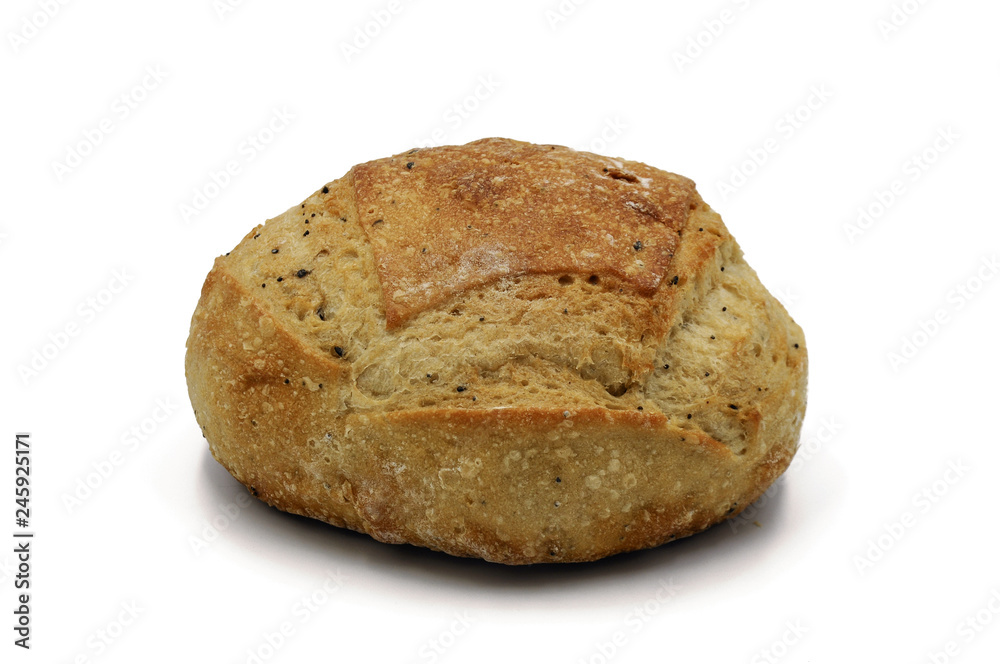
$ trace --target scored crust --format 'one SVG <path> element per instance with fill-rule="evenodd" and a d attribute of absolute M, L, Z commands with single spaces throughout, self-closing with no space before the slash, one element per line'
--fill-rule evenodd
<path fill-rule="evenodd" d="M 489 139 L 464 146 L 418 150 L 361 165 L 283 214 L 254 229 L 231 253 L 215 260 L 193 318 L 186 362 L 189 390 L 199 424 L 216 459 L 268 504 L 397 543 L 407 542 L 451 553 L 511 564 L 591 560 L 688 536 L 743 510 L 783 472 L 794 453 L 805 408 L 807 361 L 803 333 L 759 281 L 720 219 L 699 197 L 690 180 L 637 163 L 502 139 Z"/>
<path fill-rule="evenodd" d="M 526 274 L 593 274 L 617 277 L 634 290 L 648 296 L 655 291 L 671 261 L 694 194 L 694 184 L 687 178 L 657 171 L 643 164 L 631 163 L 625 172 L 621 162 L 553 146 L 541 146 L 499 139 L 488 139 L 463 146 L 411 151 L 407 154 L 360 165 L 352 170 L 360 223 L 373 250 L 389 330 L 398 327 L 405 319 L 471 287 L 488 284 L 504 276 Z"/>

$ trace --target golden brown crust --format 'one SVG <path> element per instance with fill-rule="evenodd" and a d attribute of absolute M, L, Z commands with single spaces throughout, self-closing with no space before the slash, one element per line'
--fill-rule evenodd
<path fill-rule="evenodd" d="M 614 255 L 574 264 L 522 259 L 517 274 L 483 271 L 464 279 L 441 275 L 423 300 L 408 299 L 391 326 L 380 259 L 405 246 L 406 218 L 398 215 L 383 236 L 369 232 L 368 209 L 356 199 L 361 167 L 250 234 L 229 256 L 217 258 L 192 321 L 186 364 L 191 400 L 214 457 L 257 495 L 278 508 L 370 534 L 383 542 L 408 542 L 455 554 L 510 564 L 587 560 L 655 545 L 699 531 L 737 513 L 763 492 L 791 462 L 805 409 L 806 349 L 801 330 L 760 284 L 718 216 L 693 193 L 663 224 L 677 240 L 669 260 L 637 277 Z M 505 159 L 527 145 L 494 139 L 449 151 L 465 169 L 488 148 Z M 559 158 L 563 169 L 590 169 L 593 157 L 533 145 L 526 160 Z M 463 169 L 450 171 L 425 153 L 426 182 L 477 181 Z M 621 171 L 673 183 L 673 177 L 630 162 Z M 527 203 L 539 220 L 564 203 L 540 198 Z M 619 213 L 620 197 L 605 201 L 617 232 L 628 233 Z M 395 279 L 421 275 L 420 263 L 406 264 L 403 251 Z M 579 220 L 582 227 L 599 223 L 603 208 L 595 206 Z M 434 231 L 443 234 L 460 219 L 453 209 Z M 455 257 L 482 245 L 464 241 L 449 246 Z M 430 195 L 407 202 L 414 209 L 440 201 Z M 403 188 L 387 196 L 409 196 L 419 188 Z M 380 183 L 382 176 L 369 173 L 360 179 Z M 649 277 L 660 281 L 652 291 L 643 285 Z"/>
<path fill-rule="evenodd" d="M 373 249 L 389 329 L 456 294 L 512 275 L 560 273 L 616 277 L 646 296 L 655 291 L 669 267 L 695 191 L 691 180 L 634 162 L 624 162 L 553 145 L 543 146 L 501 139 L 486 139 L 463 146 L 417 150 L 356 166 L 352 171 L 360 220 Z"/>

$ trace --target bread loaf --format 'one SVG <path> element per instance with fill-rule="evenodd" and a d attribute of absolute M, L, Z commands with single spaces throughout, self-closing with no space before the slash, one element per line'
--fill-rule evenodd
<path fill-rule="evenodd" d="M 806 401 L 807 356 L 803 332 L 758 280 L 720 218 L 697 194 L 693 181 L 649 166 L 553 146 L 487 138 L 464 146 L 419 149 L 357 166 L 288 211 L 253 229 L 230 253 L 215 260 L 193 317 L 185 362 L 188 385 L 197 420 L 215 458 L 254 494 L 271 505 L 393 543 L 408 543 L 507 564 L 587 561 L 688 536 L 741 512 L 786 469 L 796 448 Z"/>

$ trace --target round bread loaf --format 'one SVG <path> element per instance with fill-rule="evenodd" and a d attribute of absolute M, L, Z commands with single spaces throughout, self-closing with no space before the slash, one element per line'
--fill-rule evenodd
<path fill-rule="evenodd" d="M 807 356 L 803 332 L 759 281 L 719 216 L 702 201 L 691 180 L 647 166 L 554 146 L 488 138 L 464 146 L 421 149 L 360 165 L 289 210 L 252 230 L 232 252 L 215 260 L 193 317 L 186 359 L 187 381 L 197 420 L 216 460 L 267 504 L 396 543 L 408 543 L 507 564 L 586 561 L 691 535 L 742 511 L 786 469 L 796 448 L 806 403 Z"/>

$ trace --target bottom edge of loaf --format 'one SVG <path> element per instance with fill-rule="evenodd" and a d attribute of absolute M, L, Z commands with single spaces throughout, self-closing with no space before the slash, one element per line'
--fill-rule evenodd
<path fill-rule="evenodd" d="M 391 544 L 408 544 L 457 557 L 482 559 L 488 562 L 512 566 L 552 563 L 586 563 L 625 553 L 654 548 L 699 533 L 739 515 L 761 497 L 787 469 L 794 455 L 798 439 L 797 435 L 794 440 L 776 443 L 746 471 L 744 485 L 738 496 L 726 497 L 728 508 L 720 512 L 717 500 L 710 500 L 700 506 L 685 503 L 682 507 L 688 518 L 681 520 L 666 515 L 656 518 L 624 535 L 597 528 L 574 533 L 572 546 L 565 546 L 556 539 L 547 539 L 547 546 L 537 546 L 530 531 L 503 542 L 494 534 L 479 532 L 473 537 L 460 538 L 439 528 L 424 526 L 420 532 L 394 518 L 384 519 L 366 518 L 366 508 L 359 503 L 357 494 L 348 496 L 344 501 L 352 503 L 351 511 L 356 518 L 326 508 L 321 504 L 279 491 L 273 491 L 265 476 L 255 478 L 242 472 L 243 463 L 230 463 L 210 444 L 212 456 L 262 502 L 281 511 L 321 521 L 333 526 L 365 534 L 380 542 Z M 396 526 L 386 528 L 386 521 Z M 668 505 L 663 512 L 671 512 Z"/>

